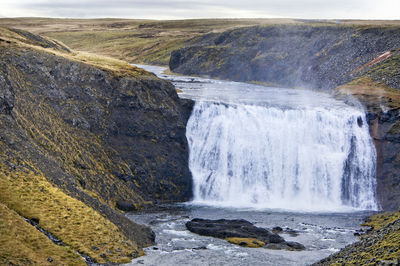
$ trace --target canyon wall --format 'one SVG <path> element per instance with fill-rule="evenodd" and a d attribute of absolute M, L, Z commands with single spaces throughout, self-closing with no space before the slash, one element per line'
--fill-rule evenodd
<path fill-rule="evenodd" d="M 154 234 L 149 228 L 135 224 L 124 216 L 120 210 L 130 211 L 159 202 L 185 201 L 191 198 L 191 176 L 188 166 L 188 151 L 185 133 L 186 122 L 190 113 L 190 103 L 185 104 L 178 97 L 173 85 L 147 72 L 120 61 L 79 54 L 56 42 L 24 31 L 0 28 L 0 141 L 1 191 L 0 202 L 23 217 L 36 222 L 46 230 L 54 234 L 72 248 L 89 255 L 99 263 L 128 262 L 106 254 L 118 253 L 124 242 L 131 241 L 129 246 L 137 245 L 136 253 L 126 254 L 130 259 L 143 253 L 140 248 L 154 243 Z M 94 237 L 98 232 L 107 231 L 103 226 L 111 221 L 122 233 L 120 240 L 115 232 L 114 240 L 106 240 L 118 250 L 101 250 L 100 243 L 93 243 L 83 251 L 77 243 L 87 240 L 78 232 L 63 232 L 72 224 L 81 224 L 87 233 L 94 234 L 89 239 L 104 241 L 101 236 Z M 67 203 L 78 200 L 84 203 L 83 208 L 99 213 L 102 218 L 96 219 L 94 226 L 84 227 L 87 218 L 71 214 L 77 208 L 67 207 L 68 213 L 54 211 L 52 205 L 58 198 L 52 199 L 47 191 L 58 190 L 61 198 L 68 197 Z M 39 182 L 43 182 L 43 194 L 36 190 L 37 186 L 30 188 L 22 182 Z M 49 218 L 54 222 L 44 222 Z"/>

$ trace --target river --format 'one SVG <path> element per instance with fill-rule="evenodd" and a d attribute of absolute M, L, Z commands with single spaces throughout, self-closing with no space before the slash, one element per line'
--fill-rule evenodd
<path fill-rule="evenodd" d="M 375 197 L 376 190 L 375 169 L 376 154 L 368 129 L 363 110 L 355 106 L 350 106 L 333 98 L 330 94 L 306 90 L 267 87 L 253 84 L 163 74 L 164 68 L 139 65 L 165 79 L 171 80 L 180 92 L 179 97 L 195 100 L 195 105 L 187 126 L 187 137 L 190 151 L 189 164 L 194 183 L 194 200 L 188 203 L 160 206 L 156 209 L 127 215 L 133 221 L 150 226 L 156 234 L 156 246 L 145 249 L 146 256 L 133 260 L 131 264 L 160 265 L 305 265 L 318 261 L 357 239 L 354 235 L 365 217 L 378 209 Z M 282 234 L 285 240 L 296 241 L 306 246 L 306 251 L 293 251 L 244 248 L 230 244 L 223 240 L 199 236 L 188 231 L 183 224 L 193 218 L 226 219 L 245 219 L 260 227 L 271 228 L 278 226 L 296 232 Z"/>

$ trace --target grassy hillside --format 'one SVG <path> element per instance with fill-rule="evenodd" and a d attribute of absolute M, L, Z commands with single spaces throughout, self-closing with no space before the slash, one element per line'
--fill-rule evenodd
<path fill-rule="evenodd" d="M 121 263 L 128 262 L 132 259 L 132 254 L 141 254 L 136 244 L 127 239 L 115 225 L 91 208 L 79 201 L 67 195 L 62 191 L 49 183 L 37 170 L 33 171 L 21 164 L 17 169 L 7 166 L 4 162 L 0 162 L 0 248 L 0 264 L 31 264 L 42 265 L 48 263 L 47 258 L 51 257 L 57 264 L 74 265 L 86 264 L 75 251 L 88 255 L 96 261 L 105 263 L 109 261 Z M 66 246 L 58 246 L 28 223 L 22 217 L 38 221 L 39 226 L 63 241 Z"/>
<path fill-rule="evenodd" d="M 151 74 L 139 68 L 133 66 L 124 61 L 109 57 L 84 52 L 72 51 L 66 46 L 52 39 L 32 34 L 29 32 L 5 28 L 0 27 L 0 44 L 4 45 L 13 46 L 20 48 L 26 48 L 33 49 L 37 51 L 44 52 L 63 57 L 68 59 L 87 64 L 103 69 L 107 71 L 111 71 L 118 76 L 126 75 L 124 76 L 151 76 Z"/>
<path fill-rule="evenodd" d="M 130 62 L 141 63 L 148 63 L 160 65 L 168 65 L 170 53 L 174 50 L 185 46 L 191 39 L 207 33 L 218 32 L 233 28 L 247 26 L 263 24 L 286 23 L 303 23 L 288 19 L 220 19 L 186 20 L 167 21 L 145 20 L 103 19 L 82 20 L 76 19 L 41 19 L 28 18 L 24 19 L 0 19 L 0 25 L 22 29 L 48 36 L 64 43 L 74 50 L 88 52 L 120 59 Z"/>
<path fill-rule="evenodd" d="M 0 240 L 0 264 L 43 265 L 54 263 L 58 265 L 77 265 L 86 264 L 76 252 L 89 256 L 97 263 L 126 263 L 135 257 L 143 254 L 142 247 L 153 243 L 155 237 L 149 228 L 134 224 L 115 208 L 117 200 L 125 200 L 138 206 L 147 202 L 141 197 L 150 195 L 151 185 L 146 191 L 134 185 L 137 180 L 121 180 L 120 175 L 126 178 L 131 171 L 118 149 L 106 144 L 106 137 L 102 131 L 110 125 L 114 127 L 110 106 L 117 101 L 114 97 L 119 97 L 118 106 L 123 112 L 126 104 L 119 99 L 141 97 L 141 105 L 146 105 L 146 112 L 154 112 L 156 116 L 150 123 L 155 124 L 160 120 L 164 121 L 170 112 L 179 108 L 175 102 L 177 98 L 169 84 L 158 80 L 154 75 L 120 60 L 74 51 L 59 42 L 23 31 L 0 28 Z M 61 240 L 65 246 L 57 245 L 27 222 L 25 218 L 36 221 L 39 227 Z M 127 153 L 139 159 L 142 151 L 134 153 L 127 148 Z M 166 112 L 161 117 L 153 106 L 159 106 Z M 165 176 L 165 184 L 177 190 L 179 185 L 172 187 Z M 150 138 L 138 143 L 154 144 Z M 141 164 L 145 171 L 152 161 Z M 177 121 L 165 121 L 174 128 Z M 123 144 L 125 138 L 113 133 Z M 124 123 L 118 112 L 113 113 Z M 163 100 L 159 100 L 158 94 L 162 94 Z M 146 187 L 145 175 L 142 186 Z M 179 149 L 172 140 L 170 144 Z M 141 114 L 136 107 L 135 114 Z M 153 139 L 159 136 L 153 132 Z M 153 178 L 158 173 L 152 172 Z M 129 178 L 134 178 L 133 172 Z"/>
<path fill-rule="evenodd" d="M 74 50 L 82 51 L 109 56 L 130 62 L 163 65 L 168 65 L 170 53 L 175 50 L 193 42 L 196 38 L 208 33 L 215 33 L 239 27 L 259 25 L 290 24 L 337 24 L 337 20 L 307 20 L 285 19 L 203 19 L 181 20 L 143 20 L 121 19 L 59 19 L 37 18 L 19 18 L 17 19 L 0 19 L 0 25 L 26 30 L 54 38 L 64 43 Z M 341 20 L 339 25 L 400 25 L 400 21 L 348 20 Z"/>
<path fill-rule="evenodd" d="M 5 265 L 50 265 L 54 263 L 58 265 L 86 265 L 83 259 L 70 248 L 56 245 L 42 233 L 35 229 L 28 223 L 17 213 L 0 202 L 0 264 Z"/>

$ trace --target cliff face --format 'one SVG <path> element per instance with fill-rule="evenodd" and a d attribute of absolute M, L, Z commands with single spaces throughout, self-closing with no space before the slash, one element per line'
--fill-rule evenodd
<path fill-rule="evenodd" d="M 21 182 L 34 181 L 42 177 L 46 187 L 58 186 L 65 193 L 81 201 L 117 226 L 123 232 L 121 242 L 125 236 L 139 248 L 153 243 L 154 235 L 149 228 L 137 225 L 129 220 L 117 209 L 131 210 L 156 202 L 184 201 L 191 197 L 191 177 L 188 167 L 185 127 L 190 111 L 184 108 L 171 83 L 161 80 L 147 72 L 120 62 L 115 64 L 106 60 L 72 53 L 65 47 L 49 40 L 24 32 L 0 29 L 1 36 L 0 43 L 0 166 L 5 169 L 1 177 L 5 190 L 0 198 L 1 202 L 24 217 L 40 220 L 39 225 L 67 242 L 74 248 L 79 249 L 75 242 L 61 232 L 45 222 L 41 209 L 51 205 L 53 201 L 32 188 L 28 192 L 18 189 Z M 39 197 L 38 202 L 45 202 L 40 208 L 32 200 L 32 213 L 14 199 L 15 192 L 17 198 L 26 193 L 29 199 Z M 98 256 L 102 247 L 97 247 L 84 252 L 96 258 L 98 262 L 122 262 L 112 257 Z M 95 235 L 103 226 L 100 218 L 95 227 L 85 229 Z M 62 213 L 49 212 L 48 216 L 55 221 L 63 220 Z M 77 216 L 67 223 L 80 223 L 82 218 Z M 70 232 L 79 239 L 79 232 Z M 24 179 L 17 179 L 23 174 L 28 174 Z"/>
<path fill-rule="evenodd" d="M 396 28 L 375 28 L 343 26 L 320 26 L 312 25 L 306 26 L 277 25 L 271 26 L 243 28 L 223 32 L 223 33 L 206 35 L 188 47 L 177 50 L 171 54 L 170 69 L 177 73 L 202 75 L 238 81 L 256 81 L 278 86 L 301 87 L 320 89 L 332 89 L 351 80 L 357 75 L 359 67 L 387 51 L 398 48 L 400 39 L 400 30 Z"/>
<path fill-rule="evenodd" d="M 9 52 L 4 49 L 2 53 L 0 72 L 6 88 L 3 93 L 3 112 L 16 114 L 16 121 L 30 135 L 31 140 L 47 153 L 51 153 L 72 176 L 71 183 L 94 192 L 107 203 L 118 200 L 133 200 L 134 204 L 145 200 L 167 200 L 171 201 L 184 200 L 190 198 L 190 175 L 187 165 L 187 150 L 185 136 L 185 113 L 171 84 L 160 80 L 150 75 L 138 78 L 115 77 L 104 71 L 76 62 L 30 50 Z M 53 181 L 60 184 L 69 183 L 55 175 Z M 110 182 L 116 186 L 110 188 Z"/>
<path fill-rule="evenodd" d="M 377 182 L 378 200 L 383 210 L 398 210 L 400 206 L 400 156 L 399 152 L 400 148 L 400 134 L 399 127 L 400 115 L 399 108 L 385 112 L 367 113 L 367 117 L 370 127 L 371 135 L 373 138 L 377 152 Z"/>
<path fill-rule="evenodd" d="M 351 95 L 357 98 L 363 105 L 365 109 L 371 135 L 374 141 L 377 153 L 377 189 L 379 202 L 384 210 L 397 210 L 400 206 L 400 158 L 398 152 L 400 148 L 400 70 L 400 51 L 395 51 L 389 58 L 373 66 L 351 82 L 336 88 L 335 92 L 340 96 L 347 95 Z"/>
<path fill-rule="evenodd" d="M 400 70 L 400 27 L 324 26 L 298 26 L 278 25 L 274 26 L 245 28 L 227 31 L 222 33 L 205 35 L 191 46 L 174 51 L 171 56 L 170 67 L 172 71 L 184 74 L 206 75 L 219 78 L 239 81 L 258 82 L 273 86 L 300 87 L 335 90 L 339 98 L 349 94 L 358 98 L 365 107 L 370 127 L 371 135 L 374 139 L 378 157 L 377 165 L 378 197 L 381 207 L 386 211 L 400 208 L 400 160 L 398 153 L 400 146 L 399 132 L 400 126 Z"/>

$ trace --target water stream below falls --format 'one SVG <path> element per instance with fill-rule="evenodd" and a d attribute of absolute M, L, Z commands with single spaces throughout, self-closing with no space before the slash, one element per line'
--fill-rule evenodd
<path fill-rule="evenodd" d="M 266 87 L 257 85 L 192 77 L 174 76 L 162 74 L 164 68 L 151 66 L 140 66 L 164 78 L 171 80 L 181 92 L 180 97 L 195 100 L 195 105 L 187 126 L 187 137 L 190 151 L 189 164 L 194 183 L 194 200 L 188 205 L 181 207 L 171 206 L 162 211 L 130 216 L 134 221 L 152 226 L 157 235 L 157 249 L 147 249 L 149 256 L 132 262 L 153 265 L 160 259 L 166 264 L 179 264 L 192 259 L 210 252 L 210 265 L 254 265 L 257 261 L 269 264 L 291 265 L 306 264 L 324 257 L 347 244 L 356 240 L 352 234 L 359 228 L 358 224 L 366 214 L 365 210 L 373 211 L 378 208 L 375 198 L 376 189 L 375 170 L 376 155 L 363 110 L 334 99 L 328 94 L 315 91 Z M 302 233 L 294 241 L 304 243 L 308 250 L 299 252 L 254 250 L 233 246 L 223 241 L 197 236 L 185 230 L 184 222 L 194 217 L 209 218 L 243 218 L 269 228 L 285 225 Z M 235 252 L 246 253 L 243 258 L 235 263 L 230 256 Z M 165 253 L 175 257 L 168 260 Z M 179 249 L 173 249 L 179 241 Z M 225 253 L 232 248 L 232 253 Z"/>

